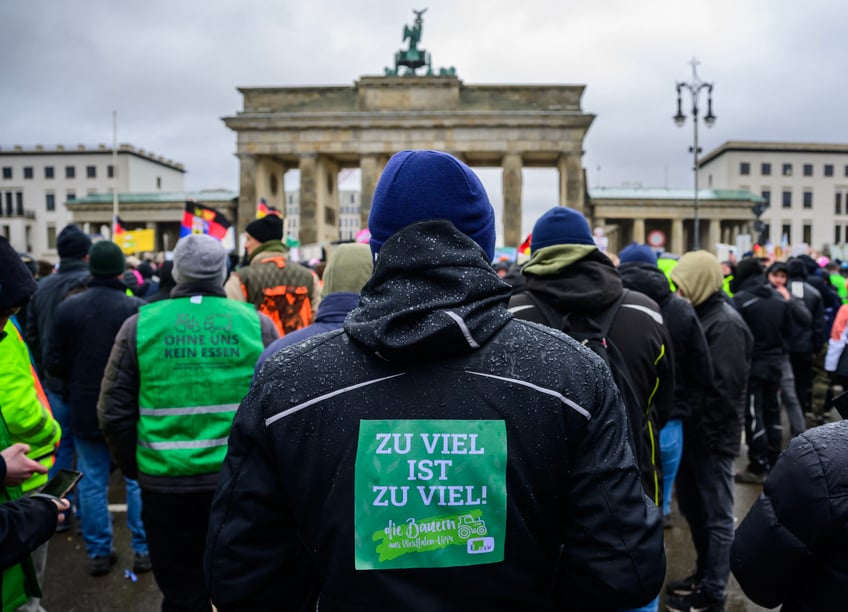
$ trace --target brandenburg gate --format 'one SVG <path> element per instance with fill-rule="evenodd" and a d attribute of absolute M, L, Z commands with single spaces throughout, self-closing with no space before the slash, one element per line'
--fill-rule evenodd
<path fill-rule="evenodd" d="M 237 228 L 239 234 L 254 216 L 258 199 L 285 211 L 283 174 L 290 169 L 300 170 L 300 244 L 328 243 L 339 238 L 338 172 L 343 168 L 361 169 L 361 221 L 365 228 L 375 185 L 390 155 L 405 149 L 435 149 L 450 152 L 473 167 L 502 167 L 504 243 L 513 247 L 521 243 L 522 173 L 523 167 L 553 167 L 559 171 L 558 203 L 583 211 L 585 188 L 582 163 L 584 137 L 595 116 L 581 111 L 582 85 L 466 85 L 450 71 L 441 75 L 390 74 L 383 76 L 363 76 L 351 86 L 238 88 L 243 96 L 243 110 L 223 120 L 237 135 L 237 153 L 240 163 L 240 187 Z"/>

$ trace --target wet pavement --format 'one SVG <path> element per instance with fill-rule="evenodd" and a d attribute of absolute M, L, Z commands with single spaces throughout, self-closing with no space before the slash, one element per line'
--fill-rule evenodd
<path fill-rule="evenodd" d="M 46 575 L 43 583 L 44 597 L 41 605 L 50 612 L 145 612 L 161 609 L 161 596 L 151 573 L 128 577 L 125 572 L 131 568 L 133 555 L 130 545 L 130 534 L 126 526 L 126 514 L 123 505 L 124 487 L 118 473 L 113 473 L 110 500 L 114 518 L 114 540 L 118 555 L 118 563 L 109 575 L 95 578 L 87 574 L 87 559 L 82 537 L 76 533 L 76 526 L 68 532 L 54 536 L 50 541 Z M 672 528 L 665 530 L 668 564 L 667 579 L 676 579 L 689 575 L 694 568 L 694 555 L 687 525 L 674 508 Z M 761 491 L 761 486 L 736 484 L 734 491 L 734 514 L 738 523 L 743 519 Z M 731 574 L 726 608 L 728 612 L 751 612 L 767 610 L 754 604 L 744 596 L 738 584 Z M 742 457 L 737 462 L 737 470 L 743 470 L 747 461 Z"/>

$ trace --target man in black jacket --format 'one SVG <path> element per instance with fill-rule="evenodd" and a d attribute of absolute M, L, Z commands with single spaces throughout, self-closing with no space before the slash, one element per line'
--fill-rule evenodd
<path fill-rule="evenodd" d="M 369 221 L 375 270 L 343 328 L 286 348 L 269 358 L 237 412 L 210 520 L 205 569 L 212 599 L 219 610 L 284 608 L 334 610 L 557 609 L 608 610 L 644 604 L 655 597 L 665 570 L 660 513 L 644 496 L 627 435 L 626 416 L 608 370 L 594 354 L 557 331 L 513 319 L 506 308 L 511 289 L 491 268 L 495 236 L 493 211 L 481 182 L 468 167 L 447 153 L 404 150 L 391 158 L 375 190 Z"/>
<path fill-rule="evenodd" d="M 790 336 L 793 317 L 799 322 L 809 321 L 810 315 L 799 299 L 787 299 L 767 282 L 762 264 L 752 257 L 739 261 L 731 289 L 734 293 L 733 302 L 748 326 L 754 338 L 754 345 L 751 368 L 748 383 L 748 405 L 745 415 L 746 441 L 748 448 L 748 468 L 735 476 L 738 483 L 762 483 L 782 449 L 783 435 L 778 398 L 781 375 L 781 364 L 787 351 L 787 340 Z"/>
<path fill-rule="evenodd" d="M 52 326 L 54 313 L 59 303 L 71 293 L 83 287 L 89 276 L 87 259 L 92 240 L 73 223 L 62 229 L 57 238 L 56 247 L 60 259 L 57 272 L 39 280 L 38 287 L 28 306 L 25 338 L 31 352 L 54 416 L 63 430 L 54 465 L 48 474 L 52 476 L 61 469 L 74 469 L 74 442 L 71 434 L 69 408 L 63 397 L 61 381 L 46 374 L 44 366 L 47 342 Z M 59 526 L 60 531 L 66 531 L 70 525 L 69 519 Z M 73 503 L 73 494 L 69 494 L 69 500 Z"/>
<path fill-rule="evenodd" d="M 661 310 L 672 341 L 674 364 L 674 389 L 672 407 L 660 432 L 660 445 L 664 480 L 663 493 L 663 513 L 666 518 L 670 515 L 672 486 L 676 476 L 684 447 L 683 420 L 691 414 L 692 406 L 697 404 L 703 396 L 704 390 L 712 385 L 713 369 L 710 353 L 700 322 L 692 305 L 686 300 L 671 292 L 667 277 L 657 266 L 657 258 L 650 246 L 634 243 L 621 251 L 619 255 L 619 271 L 624 288 L 642 293 L 655 301 Z"/>
<path fill-rule="evenodd" d="M 656 504 L 661 507 L 663 498 L 663 479 L 659 443 L 659 431 L 665 424 L 672 407 L 674 378 L 671 340 L 660 309 L 652 299 L 636 291 L 625 292 L 619 273 L 609 258 L 596 247 L 588 222 L 581 213 L 564 207 L 555 207 L 544 214 L 535 224 L 531 237 L 531 259 L 522 270 L 526 280 L 525 291 L 531 295 L 515 294 L 510 301 L 510 311 L 518 318 L 548 325 L 550 320 L 533 304 L 538 300 L 553 308 L 560 317 L 597 316 L 619 303 L 607 335 L 623 355 L 638 406 L 627 405 L 628 415 L 646 494 Z"/>
<path fill-rule="evenodd" d="M 684 579 L 670 582 L 667 588 L 670 595 L 667 602 L 669 609 L 685 611 L 692 609 L 718 612 L 724 609 L 725 592 L 729 575 L 729 552 L 733 537 L 733 464 L 739 451 L 748 376 L 754 339 L 745 323 L 723 294 L 723 277 L 721 265 L 711 253 L 702 250 L 684 254 L 670 274 L 680 294 L 691 302 L 701 323 L 712 358 L 714 378 L 712 383 L 692 405 L 692 410 L 684 420 L 685 445 L 677 481 L 678 504 L 689 525 L 696 554 L 696 569 L 692 575 Z"/>
<path fill-rule="evenodd" d="M 98 241 L 89 250 L 89 269 L 92 277 L 85 290 L 64 300 L 56 309 L 52 329 L 46 345 L 46 369 L 49 374 L 63 382 L 64 395 L 70 408 L 69 427 L 77 453 L 79 469 L 86 475 L 78 486 L 79 501 L 84 510 L 82 516 L 82 530 L 89 562 L 88 573 L 94 577 L 108 574 L 118 559 L 113 549 L 112 527 L 108 506 L 108 487 L 112 461 L 109 450 L 98 425 L 96 408 L 104 371 L 118 331 L 125 320 L 137 312 L 144 300 L 126 295 L 126 285 L 121 281 L 124 271 L 124 256 L 117 244 L 109 241 Z M 138 573 L 151 570 L 145 531 L 141 519 L 141 498 L 138 482 L 126 478 L 127 523 L 132 535 L 132 545 L 134 553 L 133 570 Z"/>

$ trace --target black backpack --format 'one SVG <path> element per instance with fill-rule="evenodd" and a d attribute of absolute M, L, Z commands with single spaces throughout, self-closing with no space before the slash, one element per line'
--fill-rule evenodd
<path fill-rule="evenodd" d="M 534 306 L 542 316 L 546 325 L 562 331 L 594 352 L 607 364 L 627 410 L 631 430 L 634 455 L 638 462 L 641 458 L 642 438 L 641 424 L 644 420 L 639 402 L 632 383 L 628 367 L 621 352 L 608 335 L 614 319 L 629 290 L 625 288 L 620 297 L 605 310 L 591 316 L 571 312 L 563 314 L 542 300 L 536 298 L 530 290 L 515 295 L 510 307 L 512 311 L 515 304 L 524 296 L 528 304 Z M 538 322 L 542 322 L 532 318 L 527 318 Z"/>

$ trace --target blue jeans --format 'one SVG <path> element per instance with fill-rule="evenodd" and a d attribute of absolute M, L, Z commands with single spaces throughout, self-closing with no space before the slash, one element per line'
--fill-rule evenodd
<path fill-rule="evenodd" d="M 670 515 L 670 509 L 673 485 L 679 467 L 683 449 L 683 434 L 682 421 L 678 419 L 670 419 L 660 431 L 660 438 L 661 460 L 664 480 L 663 487 L 663 516 Z"/>
<path fill-rule="evenodd" d="M 730 572 L 730 550 L 734 535 L 733 502 L 733 457 L 708 453 L 690 442 L 684 450 L 677 481 L 677 496 L 679 508 L 689 524 L 697 559 L 695 574 L 701 578 L 701 587 L 709 596 L 724 599 Z"/>
<path fill-rule="evenodd" d="M 618 612 L 658 612 L 659 596 L 657 596 L 653 601 L 646 605 L 640 608 L 631 609 L 627 610 L 621 610 Z"/>
<path fill-rule="evenodd" d="M 49 469 L 48 477 L 52 477 L 61 469 L 74 470 L 74 454 L 75 450 L 74 439 L 70 431 L 70 409 L 68 405 L 62 398 L 61 393 L 57 393 L 50 390 L 45 387 L 44 390 L 51 408 L 52 414 L 61 427 L 62 431 L 60 442 L 56 455 L 54 465 Z M 74 506 L 74 492 L 68 494 L 67 498 Z"/>
<path fill-rule="evenodd" d="M 78 465 L 84 476 L 78 484 L 78 494 L 83 506 L 82 529 L 88 557 L 108 556 L 112 549 L 112 526 L 108 506 L 108 489 L 111 458 L 109 448 L 103 440 L 77 437 L 75 441 L 78 457 Z M 127 524 L 132 536 L 132 548 L 137 554 L 148 555 L 147 539 L 141 517 L 141 498 L 140 489 L 136 481 L 125 478 L 127 505 Z"/>

